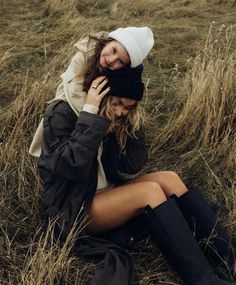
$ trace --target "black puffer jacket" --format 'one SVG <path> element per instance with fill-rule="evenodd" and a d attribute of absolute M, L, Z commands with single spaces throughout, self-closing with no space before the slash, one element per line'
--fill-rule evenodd
<path fill-rule="evenodd" d="M 125 150 L 125 154 L 120 154 L 116 138 L 113 134 L 105 135 L 110 123 L 107 119 L 98 115 L 82 111 L 78 118 L 68 104 L 63 101 L 57 101 L 52 103 L 48 106 L 44 115 L 44 140 L 42 149 L 42 153 L 38 161 L 38 165 L 44 188 L 43 203 L 45 211 L 48 217 L 53 217 L 60 215 L 58 222 L 59 229 L 63 229 L 62 239 L 66 237 L 79 214 L 86 213 L 89 207 L 97 188 L 97 155 L 98 149 L 102 141 L 104 141 L 104 150 L 102 156 L 102 161 L 107 178 L 112 182 L 118 182 L 121 180 L 120 173 L 134 174 L 140 171 L 144 164 L 147 158 L 144 135 L 141 129 L 137 133 L 137 139 L 132 138 L 128 138 Z M 117 280 L 123 280 L 122 284 L 132 284 L 132 265 L 127 252 L 108 241 L 89 236 L 80 243 L 80 248 L 76 246 L 76 251 L 85 256 L 95 255 L 102 256 L 109 259 L 115 268 L 119 268 L 119 272 L 114 271 L 109 279 L 107 274 L 110 269 L 105 267 L 100 269 L 95 276 L 91 284 L 120 284 Z M 117 267 L 117 262 L 121 265 Z"/>

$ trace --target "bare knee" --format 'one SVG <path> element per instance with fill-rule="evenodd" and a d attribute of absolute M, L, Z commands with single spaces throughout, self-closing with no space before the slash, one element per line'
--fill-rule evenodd
<path fill-rule="evenodd" d="M 153 175 L 156 175 L 157 179 L 156 178 L 157 181 L 161 186 L 166 196 L 169 197 L 174 194 L 175 194 L 178 196 L 180 196 L 187 192 L 187 189 L 184 183 L 176 172 L 172 171 L 159 171 L 161 172 L 157 172 Z"/>
<path fill-rule="evenodd" d="M 181 181 L 182 181 L 178 174 L 176 172 L 172 171 L 158 171 L 160 172 L 155 172 L 155 176 L 156 174 L 159 178 L 161 176 L 167 180 L 176 181 L 176 182 Z"/>
<path fill-rule="evenodd" d="M 166 201 L 167 199 L 165 194 L 161 187 L 158 183 L 149 181 L 151 182 L 145 182 L 146 186 L 143 192 L 144 199 L 143 200 L 144 204 L 143 206 L 149 205 L 153 208 Z"/>

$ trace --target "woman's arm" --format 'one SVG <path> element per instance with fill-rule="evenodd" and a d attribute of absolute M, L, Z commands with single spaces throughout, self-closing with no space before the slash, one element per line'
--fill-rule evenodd
<path fill-rule="evenodd" d="M 103 148 L 102 162 L 107 176 L 113 181 L 119 181 L 120 179 L 119 172 L 130 174 L 136 174 L 141 170 L 145 163 L 147 159 L 147 151 L 145 141 L 145 137 L 144 133 L 142 129 L 139 129 L 136 134 L 137 138 L 128 137 L 124 153 L 120 153 L 120 149 L 115 135 L 112 133 L 108 134 L 105 140 Z"/>
<path fill-rule="evenodd" d="M 147 160 L 148 155 L 145 141 L 145 137 L 144 133 L 142 129 L 139 129 L 136 133 L 136 138 L 127 137 L 127 141 L 124 154 L 121 153 L 119 157 L 118 164 L 118 170 L 125 173 L 131 174 L 135 174 L 141 170 Z"/>
<path fill-rule="evenodd" d="M 77 118 L 67 103 L 62 101 L 58 101 L 55 103 L 50 104 L 46 110 L 44 117 L 44 132 L 43 149 L 42 154 L 39 160 L 39 166 L 50 171 L 54 174 L 58 174 L 70 180 L 75 181 L 79 179 L 84 179 L 88 178 L 89 172 L 96 156 L 103 137 L 109 126 L 110 122 L 106 119 L 98 115 L 82 111 Z"/>

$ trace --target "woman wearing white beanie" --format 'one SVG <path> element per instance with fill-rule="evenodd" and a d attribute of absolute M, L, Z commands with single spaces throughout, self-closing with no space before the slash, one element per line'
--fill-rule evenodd
<path fill-rule="evenodd" d="M 131 66 L 133 68 L 141 64 L 151 49 L 154 43 L 153 34 L 151 30 L 147 27 L 139 27 L 141 28 L 133 27 L 128 27 L 126 28 L 119 28 L 113 32 L 109 33 L 109 36 L 114 39 L 121 43 L 124 46 L 128 53 L 130 58 Z"/>
<path fill-rule="evenodd" d="M 82 109 L 90 110 L 95 108 L 88 105 L 84 106 L 88 90 L 93 80 L 99 76 L 103 75 L 104 69 L 118 70 L 128 65 L 134 68 L 141 64 L 152 48 L 154 44 L 154 38 L 151 29 L 147 27 L 127 27 L 123 28 L 119 28 L 111 32 L 100 32 L 94 36 L 90 35 L 80 40 L 74 45 L 79 51 L 74 56 L 65 72 L 61 76 L 62 81 L 58 86 L 54 100 L 62 100 L 68 102 L 70 106 L 77 116 Z M 41 121 L 35 134 L 29 150 L 30 154 L 34 156 L 39 157 L 41 153 L 41 149 L 43 128 L 43 122 Z"/>

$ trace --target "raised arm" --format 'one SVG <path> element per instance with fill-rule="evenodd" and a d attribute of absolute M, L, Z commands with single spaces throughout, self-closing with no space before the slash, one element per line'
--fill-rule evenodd
<path fill-rule="evenodd" d="M 101 143 L 103 137 L 110 123 L 107 119 L 98 115 L 85 112 L 82 111 L 77 118 L 70 108 L 68 104 L 62 101 L 58 101 L 49 105 L 44 116 L 44 138 L 42 155 L 39 160 L 39 167 L 49 170 L 54 174 L 58 174 L 70 180 L 75 181 L 81 179 L 86 179 L 88 175 L 93 162 L 96 157 L 98 149 Z"/>

